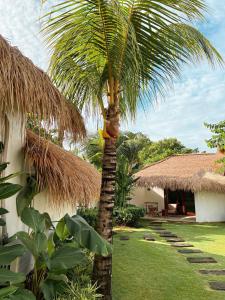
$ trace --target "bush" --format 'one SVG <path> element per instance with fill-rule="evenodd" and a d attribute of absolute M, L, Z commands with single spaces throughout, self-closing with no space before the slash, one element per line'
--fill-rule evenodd
<path fill-rule="evenodd" d="M 98 210 L 97 208 L 80 208 L 77 210 L 77 214 L 84 218 L 87 222 L 88 224 L 94 228 L 96 228 L 97 224 L 97 220 Z"/>
<path fill-rule="evenodd" d="M 141 217 L 144 217 L 145 213 L 145 209 L 143 208 L 132 205 L 128 205 L 127 207 L 121 208 L 115 208 L 113 213 L 114 219 L 114 221 L 116 225 L 120 225 L 137 226 L 139 221 Z"/>

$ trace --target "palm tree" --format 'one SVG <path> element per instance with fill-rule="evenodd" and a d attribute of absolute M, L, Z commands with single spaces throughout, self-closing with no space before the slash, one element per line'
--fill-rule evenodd
<path fill-rule="evenodd" d="M 107 241 L 112 242 L 112 213 L 115 195 L 116 149 L 116 143 L 119 132 L 119 125 L 121 118 L 130 117 L 134 118 L 138 107 L 155 100 L 158 93 L 164 95 L 167 87 L 171 85 L 174 78 L 180 74 L 181 65 L 190 62 L 197 62 L 205 58 L 212 64 L 222 62 L 221 56 L 205 37 L 191 25 L 191 21 L 203 20 L 203 13 L 206 8 L 203 0 L 103 0 L 67 0 L 53 8 L 46 18 L 45 30 L 49 43 L 53 50 L 50 68 L 50 72 L 55 83 L 72 102 L 76 102 L 83 111 L 96 114 L 101 113 L 104 121 L 103 137 L 105 141 L 102 165 L 102 183 L 99 207 L 98 231 Z M 111 299 L 111 279 L 112 257 L 100 257 L 96 256 L 94 264 L 94 277 L 98 282 L 103 299 Z"/>

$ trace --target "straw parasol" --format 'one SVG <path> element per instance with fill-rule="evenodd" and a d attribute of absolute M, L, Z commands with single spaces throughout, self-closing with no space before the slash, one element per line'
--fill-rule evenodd
<path fill-rule="evenodd" d="M 155 163 L 151 164 L 135 174 L 135 176 L 139 178 L 136 182 L 137 186 L 150 188 L 153 187 L 159 187 L 163 189 L 169 189 L 173 191 L 178 190 L 182 190 L 195 192 L 202 191 L 206 191 L 225 192 L 225 177 L 215 173 L 220 165 L 217 161 L 225 156 L 220 153 L 213 154 L 211 153 L 202 153 L 199 154 L 174 155 Z"/>
<path fill-rule="evenodd" d="M 77 109 L 72 104 L 68 102 L 55 86 L 52 83 L 48 75 L 33 64 L 31 60 L 26 57 L 15 47 L 12 47 L 0 34 L 0 116 L 4 116 L 7 114 L 20 114 L 22 122 L 25 122 L 27 113 L 33 114 L 38 119 L 45 122 L 50 126 L 55 123 L 62 130 L 71 134 L 74 140 L 81 138 L 86 134 L 82 117 Z"/>
<path fill-rule="evenodd" d="M 91 202 L 98 199 L 100 191 L 101 177 L 99 172 L 89 163 L 69 152 L 64 150 L 60 147 L 35 134 L 31 131 L 27 129 L 27 135 L 25 149 L 25 158 L 29 170 L 34 169 L 37 176 L 38 183 L 41 190 L 45 189 L 48 193 L 50 202 L 52 202 L 55 206 L 59 206 L 66 202 L 70 204 L 88 205 Z"/>

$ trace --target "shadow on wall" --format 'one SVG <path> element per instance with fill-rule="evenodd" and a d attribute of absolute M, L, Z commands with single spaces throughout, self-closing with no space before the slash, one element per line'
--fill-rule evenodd
<path fill-rule="evenodd" d="M 158 210 L 160 211 L 165 208 L 164 205 L 164 190 L 156 187 L 150 189 L 142 187 L 136 187 L 134 190 L 132 199 L 129 204 L 133 204 L 145 208 L 145 202 L 157 202 L 158 204 Z"/>

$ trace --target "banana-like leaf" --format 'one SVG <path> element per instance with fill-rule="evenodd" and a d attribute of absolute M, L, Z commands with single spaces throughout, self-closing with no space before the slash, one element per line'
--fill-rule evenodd
<path fill-rule="evenodd" d="M 16 172 L 18 173 L 14 173 L 9 175 L 5 177 L 1 177 L 0 179 L 0 183 L 4 182 L 8 180 L 16 177 L 22 174 L 22 172 Z"/>
<path fill-rule="evenodd" d="M 0 269 L 0 283 L 3 284 L 9 283 L 12 284 L 16 284 L 24 282 L 26 278 L 24 274 L 22 273 L 16 273 L 11 271 L 7 269 Z"/>
<path fill-rule="evenodd" d="M 65 218 L 65 222 L 71 235 L 73 235 L 75 239 L 79 245 L 88 249 L 92 252 L 95 253 L 99 255 L 105 256 L 109 255 L 112 251 L 112 246 L 97 233 L 81 216 L 77 215 L 71 217 L 67 214 L 64 218 Z"/>
<path fill-rule="evenodd" d="M 69 232 L 67 226 L 66 226 L 64 218 L 62 218 L 58 223 L 56 227 L 56 230 L 55 231 L 60 240 L 63 241 L 69 236 Z"/>
<path fill-rule="evenodd" d="M 18 231 L 17 236 L 24 246 L 31 252 L 34 257 L 37 257 L 42 253 L 46 251 L 47 251 L 47 238 L 45 234 L 41 232 L 34 233 L 31 237 L 27 232 L 19 232 Z"/>
<path fill-rule="evenodd" d="M 0 264 L 2 265 L 6 264 L 5 265 L 9 264 L 18 257 L 22 256 L 25 252 L 25 249 L 23 245 L 17 244 L 16 245 L 6 246 L 1 246 L 0 249 Z"/>
<path fill-rule="evenodd" d="M 41 289 L 43 293 L 44 297 L 45 300 L 51 300 L 56 299 L 56 297 L 63 293 L 66 287 L 66 285 L 64 281 L 55 280 L 49 279 L 48 278 L 42 282 L 41 285 Z"/>
<path fill-rule="evenodd" d="M 8 198 L 12 196 L 21 190 L 22 186 L 17 184 L 7 183 L 1 183 L 0 186 L 0 200 Z"/>
<path fill-rule="evenodd" d="M 70 269 L 85 262 L 86 262 L 86 257 L 84 253 L 79 249 L 77 249 L 73 246 L 65 245 L 55 250 L 55 251 L 51 257 L 49 263 L 49 267 L 50 271 L 54 272 L 63 271 L 69 269 Z"/>
<path fill-rule="evenodd" d="M 15 293 L 18 289 L 18 287 L 14 286 L 7 286 L 9 287 L 1 288 L 0 291 L 0 299 L 5 299 L 7 297 L 8 297 L 7 299 L 10 299 L 9 296 Z"/>
<path fill-rule="evenodd" d="M 29 207 L 34 197 L 38 192 L 37 183 L 36 179 L 31 176 L 27 178 L 27 184 L 23 187 L 17 196 L 16 200 L 17 212 L 20 217 L 24 208 Z"/>
<path fill-rule="evenodd" d="M 36 300 L 36 298 L 32 292 L 28 290 L 20 288 L 13 294 L 11 295 L 6 299 L 13 300 Z"/>
<path fill-rule="evenodd" d="M 0 207 L 0 215 L 3 215 L 9 213 L 9 211 L 7 209 Z"/>
<path fill-rule="evenodd" d="M 34 232 L 43 232 L 46 228 L 45 221 L 45 217 L 44 215 L 39 213 L 40 212 L 36 210 L 33 208 L 26 208 L 28 207 L 24 208 L 21 215 L 21 219 L 25 225 L 26 224 L 29 227 L 33 229 Z"/>
<path fill-rule="evenodd" d="M 0 172 L 4 171 L 7 167 L 9 163 L 8 162 L 0 164 Z"/>
<path fill-rule="evenodd" d="M 0 220 L 0 226 L 5 226 L 6 224 L 5 219 L 4 221 L 1 217 Z"/>
<path fill-rule="evenodd" d="M 53 232 L 51 233 L 50 234 L 48 238 L 48 244 L 47 248 L 48 246 L 47 251 L 49 256 L 51 257 L 51 256 L 54 252 L 55 248 L 55 244 L 53 238 L 54 234 Z"/>

